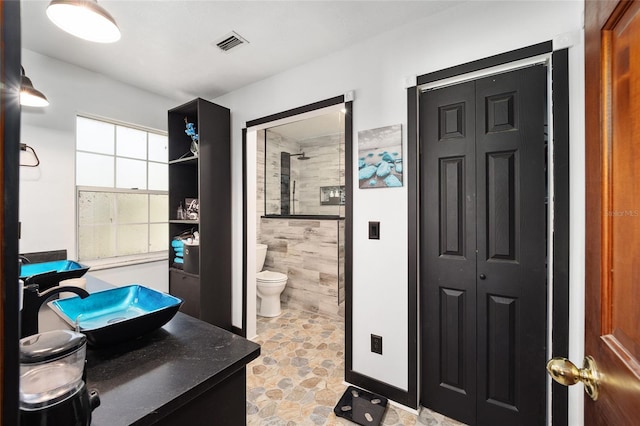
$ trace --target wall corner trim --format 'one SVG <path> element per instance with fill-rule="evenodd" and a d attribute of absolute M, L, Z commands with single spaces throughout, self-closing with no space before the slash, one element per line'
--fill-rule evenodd
<path fill-rule="evenodd" d="M 417 85 L 417 75 L 409 75 L 411 76 L 406 76 L 404 80 L 404 88 L 407 89 L 413 87 Z"/>
<path fill-rule="evenodd" d="M 554 51 L 578 46 L 582 45 L 583 31 L 573 31 L 561 34 L 560 34 L 553 38 L 552 43 Z"/>

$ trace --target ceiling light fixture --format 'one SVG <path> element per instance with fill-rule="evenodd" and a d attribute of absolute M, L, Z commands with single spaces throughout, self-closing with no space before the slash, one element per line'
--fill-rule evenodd
<path fill-rule="evenodd" d="M 30 78 L 25 75 L 25 71 L 23 67 L 21 67 L 21 75 L 20 98 L 20 103 L 22 106 L 43 107 L 48 106 L 49 103 L 45 95 L 41 92 L 34 88 L 33 84 Z"/>
<path fill-rule="evenodd" d="M 80 38 L 90 41 L 102 43 L 111 43 L 119 40 L 121 36 L 120 31 L 113 17 L 104 9 L 98 5 L 97 0 L 52 0 L 49 5 L 46 12 L 50 20 L 60 28 L 69 33 Z"/>

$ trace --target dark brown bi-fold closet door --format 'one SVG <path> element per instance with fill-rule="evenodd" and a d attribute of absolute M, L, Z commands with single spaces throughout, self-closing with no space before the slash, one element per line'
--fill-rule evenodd
<path fill-rule="evenodd" d="M 471 425 L 539 425 L 545 423 L 546 301 L 546 140 L 545 136 L 546 94 L 546 67 L 538 65 L 424 92 L 420 99 L 421 187 L 421 253 L 422 405 Z"/>

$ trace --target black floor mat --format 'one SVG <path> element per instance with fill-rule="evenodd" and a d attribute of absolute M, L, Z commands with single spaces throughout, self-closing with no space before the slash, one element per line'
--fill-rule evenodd
<path fill-rule="evenodd" d="M 378 426 L 382 419 L 388 402 L 387 398 L 382 397 L 364 390 L 349 386 L 334 409 L 336 416 L 342 417 L 363 426 Z"/>

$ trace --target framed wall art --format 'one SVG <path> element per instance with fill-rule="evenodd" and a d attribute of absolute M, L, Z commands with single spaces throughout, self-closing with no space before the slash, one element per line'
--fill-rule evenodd
<path fill-rule="evenodd" d="M 378 188 L 403 187 L 402 133 L 402 124 L 397 124 L 380 128 L 358 131 L 358 172 L 360 188 Z"/>

